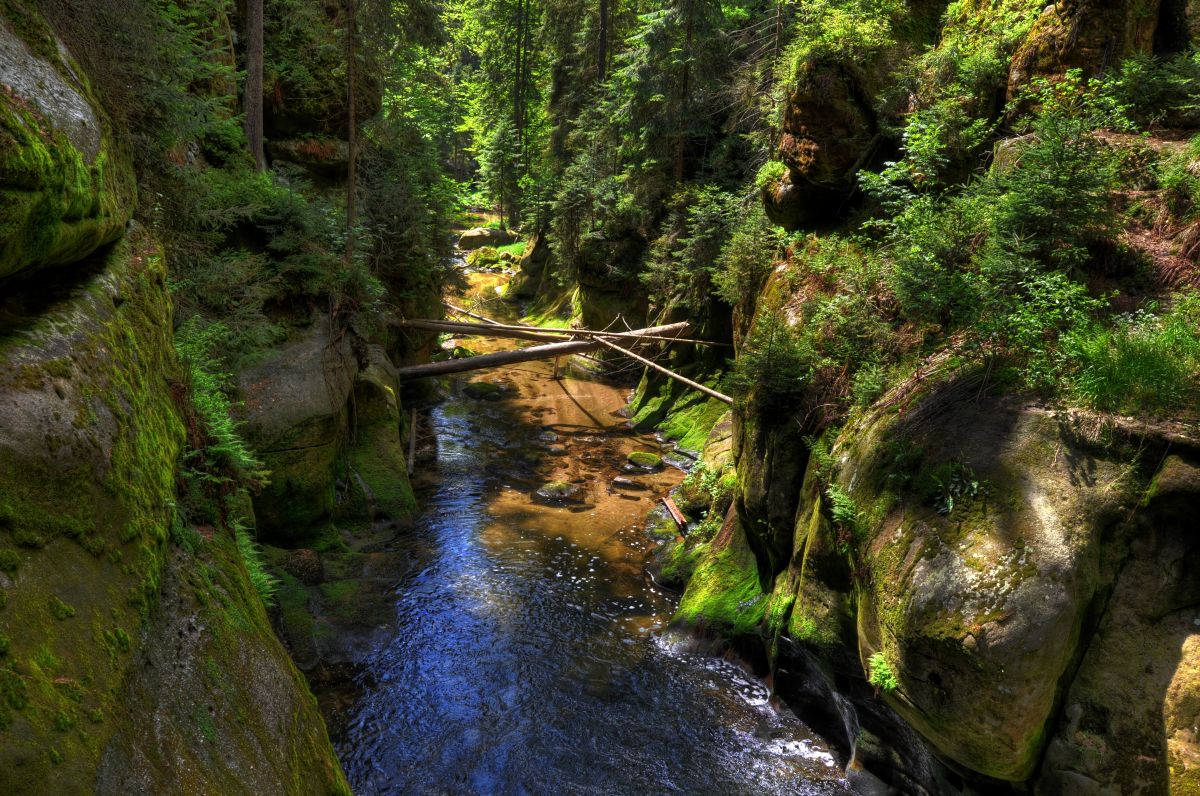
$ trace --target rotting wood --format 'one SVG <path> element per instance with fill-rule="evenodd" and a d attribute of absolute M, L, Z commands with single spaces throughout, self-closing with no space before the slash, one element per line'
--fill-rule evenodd
<path fill-rule="evenodd" d="M 734 403 L 732 398 L 697 382 L 693 381 L 627 349 L 618 346 L 604 338 L 596 338 L 597 342 L 601 345 L 631 358 L 683 384 L 704 394 L 730 405 Z"/>
<path fill-rule="evenodd" d="M 398 369 L 398 378 L 405 380 L 444 375 L 535 360 L 551 358 L 595 350 L 601 347 L 605 342 L 597 338 L 546 344 L 447 361 L 410 366 Z M 686 321 L 679 323 L 637 330 L 633 333 L 669 336 L 675 333 L 685 334 L 690 326 Z"/>
<path fill-rule="evenodd" d="M 680 530 L 681 534 L 686 536 L 687 530 L 687 523 L 686 519 L 678 507 L 670 496 L 663 496 L 661 500 Z"/>

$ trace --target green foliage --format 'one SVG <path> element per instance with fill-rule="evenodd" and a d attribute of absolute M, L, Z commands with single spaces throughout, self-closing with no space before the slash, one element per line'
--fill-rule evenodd
<path fill-rule="evenodd" d="M 668 205 L 670 215 L 664 224 L 664 234 L 653 243 L 641 279 L 648 289 L 650 297 L 661 305 L 674 305 L 694 315 L 702 314 L 713 291 L 712 285 L 719 257 L 735 217 L 735 197 L 713 186 L 704 186 L 677 193 Z"/>
<path fill-rule="evenodd" d="M 877 652 L 872 654 L 868 660 L 869 674 L 867 682 L 886 693 L 892 693 L 899 688 L 899 681 L 894 673 L 883 652 Z"/>
<path fill-rule="evenodd" d="M 266 571 L 262 551 L 242 522 L 234 522 L 233 529 L 239 553 L 251 582 L 265 606 L 270 606 L 274 604 L 276 592 L 279 586 L 279 581 Z"/>
<path fill-rule="evenodd" d="M 50 612 L 55 619 L 62 621 L 75 616 L 76 612 L 74 608 L 56 596 L 50 596 L 48 603 Z"/>
<path fill-rule="evenodd" d="M 917 480 L 916 489 L 931 506 L 941 515 L 948 515 L 954 510 L 956 503 L 964 498 L 978 497 L 984 491 L 979 480 L 969 466 L 958 460 L 951 460 L 931 470 L 922 471 Z"/>
<path fill-rule="evenodd" d="M 215 483 L 235 482 L 250 485 L 263 483 L 267 475 L 260 462 L 240 435 L 232 413 L 232 405 L 228 393 L 232 383 L 231 375 L 222 367 L 216 355 L 230 335 L 228 329 L 221 323 L 205 324 L 199 317 L 192 317 L 176 331 L 175 344 L 178 355 L 185 369 L 191 402 L 199 422 L 198 432 L 189 441 L 192 448 L 183 455 L 188 478 Z"/>
<path fill-rule="evenodd" d="M 773 189 L 788 173 L 788 167 L 782 162 L 773 160 L 765 163 L 756 173 L 754 183 L 756 188 L 760 190 Z"/>
<path fill-rule="evenodd" d="M 1195 167 L 1200 160 L 1200 135 L 1191 139 L 1183 149 L 1169 155 L 1156 163 L 1157 178 L 1168 207 L 1174 216 L 1184 221 L 1192 221 L 1200 212 L 1200 168 Z"/>
<path fill-rule="evenodd" d="M 830 515 L 834 523 L 839 529 L 845 531 L 851 538 L 860 535 L 862 513 L 851 495 L 840 486 L 832 483 L 825 491 L 830 505 Z"/>
<path fill-rule="evenodd" d="M 782 232 L 768 222 L 760 203 L 756 202 L 741 212 L 720 252 L 712 279 L 717 296 L 731 306 L 735 306 L 749 297 L 757 295 L 773 265 L 782 255 Z"/>
<path fill-rule="evenodd" d="M 1193 291 L 1179 295 L 1171 308 L 1161 313 L 1146 309 L 1118 318 L 1113 325 L 1087 324 L 1064 336 L 1061 355 L 1067 374 L 1067 390 L 1069 395 L 1087 405 L 1107 411 L 1127 413 L 1163 413 L 1192 406 L 1200 395 L 1200 294 Z"/>
<path fill-rule="evenodd" d="M 794 408 L 798 399 L 810 383 L 815 357 L 809 341 L 794 330 L 782 309 L 765 308 L 757 314 L 750 337 L 742 347 L 728 377 L 729 384 L 734 394 L 744 400 L 752 399 L 763 412 L 779 409 Z"/>
<path fill-rule="evenodd" d="M 1143 126 L 1153 126 L 1165 121 L 1194 120 L 1200 109 L 1200 54 L 1194 50 L 1162 58 L 1146 53 L 1140 53 L 1122 63 L 1119 68 L 1105 83 L 1105 91 L 1130 119 Z"/>
<path fill-rule="evenodd" d="M 469 252 L 466 258 L 466 265 L 473 268 L 486 268 L 498 264 L 500 261 L 499 251 L 494 247 L 488 246 L 484 246 Z"/>

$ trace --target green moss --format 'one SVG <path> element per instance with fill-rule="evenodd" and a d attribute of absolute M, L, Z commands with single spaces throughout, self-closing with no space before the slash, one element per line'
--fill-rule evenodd
<path fill-rule="evenodd" d="M 631 405 L 631 421 L 636 429 L 656 429 L 684 450 L 698 452 L 702 450 L 712 429 L 729 409 L 728 405 L 685 387 L 672 380 L 659 381 L 646 375 L 640 383 Z M 719 376 L 698 379 L 712 387 L 719 382 Z M 696 373 L 685 373 L 694 378 Z"/>
<path fill-rule="evenodd" d="M 0 549 L 0 571 L 11 573 L 16 572 L 20 564 L 21 559 L 19 555 L 16 551 L 9 549 Z"/>
<path fill-rule="evenodd" d="M 663 464 L 662 457 L 656 453 L 645 451 L 635 451 L 628 454 L 628 459 L 629 463 L 637 467 L 648 470 L 661 468 Z"/>
<path fill-rule="evenodd" d="M 701 625 L 733 637 L 757 633 L 765 617 L 768 602 L 761 588 L 755 559 L 746 544 L 735 542 L 720 550 L 704 549 L 673 619 L 692 625 Z M 741 534 L 735 534 L 735 539 L 742 538 Z"/>
<path fill-rule="evenodd" d="M 48 603 L 50 612 L 54 618 L 61 621 L 75 616 L 76 612 L 74 608 L 64 602 L 56 596 L 51 596 Z"/>

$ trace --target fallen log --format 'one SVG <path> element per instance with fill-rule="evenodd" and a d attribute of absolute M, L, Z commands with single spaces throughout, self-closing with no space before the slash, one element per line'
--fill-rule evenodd
<path fill-rule="evenodd" d="M 400 321 L 398 325 L 431 330 L 435 329 L 430 324 L 441 324 L 436 328 L 450 331 L 449 326 L 457 327 L 453 331 L 460 334 L 477 334 L 483 336 L 505 336 L 504 331 L 519 332 L 544 335 L 559 335 L 573 337 L 600 337 L 620 339 L 652 340 L 724 347 L 728 344 L 682 337 L 640 334 L 635 331 L 615 331 L 566 328 L 559 329 L 526 325 L 505 324 L 471 313 L 461 312 L 484 322 L 479 324 L 462 321 L 419 319 Z M 506 336 L 521 337 L 520 333 Z"/>
<path fill-rule="evenodd" d="M 682 535 L 686 535 L 687 529 L 687 523 L 686 519 L 671 497 L 665 496 L 660 499 L 679 528 Z"/>
<path fill-rule="evenodd" d="M 734 403 L 733 398 L 687 378 L 629 350 L 616 345 L 605 338 L 595 338 L 599 344 L 623 355 L 627 356 L 683 384 L 704 394 L 730 405 Z"/>
<path fill-rule="evenodd" d="M 606 343 L 600 338 L 559 342 L 447 361 L 410 366 L 398 369 L 397 375 L 402 380 L 430 377 L 512 364 L 527 361 L 551 358 L 596 350 Z M 666 336 L 686 333 L 689 327 L 687 321 L 668 325 L 637 330 L 630 334 L 640 334 Z"/>
<path fill-rule="evenodd" d="M 470 335 L 500 337 L 507 337 L 542 342 L 564 342 L 561 336 L 546 334 L 539 331 L 527 331 L 523 329 L 512 329 L 498 325 L 471 324 L 448 321 L 441 321 L 422 319 L 400 320 L 397 325 L 403 328 L 409 328 L 430 331 L 442 332 L 457 335 Z"/>

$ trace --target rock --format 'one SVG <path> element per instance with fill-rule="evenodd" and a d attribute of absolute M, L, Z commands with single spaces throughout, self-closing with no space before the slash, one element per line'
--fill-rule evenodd
<path fill-rule="evenodd" d="M 349 159 L 349 146 L 347 141 L 338 138 L 326 137 L 309 137 L 305 138 L 266 141 L 267 154 L 272 161 L 282 161 L 296 164 L 305 168 L 309 173 L 322 178 L 338 180 L 346 178 Z"/>
<path fill-rule="evenodd" d="M 1078 445 L 1051 416 L 1032 407 L 986 400 L 939 404 L 936 396 L 905 414 L 903 423 L 887 412 L 846 427 L 833 451 L 839 465 L 838 483 L 862 517 L 876 505 L 892 506 L 870 525 L 852 530 L 861 536 L 858 559 L 868 570 L 870 587 L 860 597 L 858 646 L 861 661 L 882 652 L 900 683 L 887 702 L 943 754 L 965 768 L 998 779 L 1019 782 L 1029 779 L 1042 752 L 1061 680 L 1078 653 L 1079 636 L 1097 593 L 1101 538 L 1118 518 L 1137 485 L 1119 459 L 1099 457 Z M 936 501 L 954 479 L 980 484 L 977 498 L 962 496 L 950 511 Z M 909 485 L 886 504 L 879 504 L 893 472 L 904 471 Z M 896 451 L 921 451 L 898 465 Z"/>
<path fill-rule="evenodd" d="M 499 257 L 500 260 L 506 263 L 513 263 L 518 262 L 518 258 L 511 252 L 506 250 L 507 251 L 500 252 Z"/>
<path fill-rule="evenodd" d="M 1076 0 L 1072 2 L 1047 4 L 1031 31 L 1012 58 L 1008 82 L 1008 100 L 1015 100 L 1036 76 L 1058 78 L 1070 69 L 1080 68 L 1088 77 L 1103 71 L 1111 64 L 1118 64 L 1138 53 L 1150 54 L 1154 48 L 1155 29 L 1160 15 L 1151 11 L 1143 0 Z"/>
<path fill-rule="evenodd" d="M 553 443 L 558 441 L 560 435 L 548 429 L 539 433 L 538 437 L 538 441 L 545 443 Z"/>
<path fill-rule="evenodd" d="M 545 484 L 534 493 L 534 501 L 553 505 L 571 502 L 577 502 L 576 497 L 580 491 L 580 487 L 574 484 L 560 481 L 553 481 Z"/>
<path fill-rule="evenodd" d="M 72 793 L 95 780 L 100 753 L 111 740 L 133 730 L 119 715 L 123 685 L 142 670 L 137 659 L 146 619 L 155 615 L 176 494 L 177 460 L 184 442 L 184 427 L 171 390 L 181 380 L 172 342 L 171 306 L 163 251 L 149 233 L 136 225 L 94 271 L 80 272 L 66 290 L 45 284 L 0 290 L 0 552 L 0 563 L 11 582 L 4 592 L 2 616 L 7 650 L 0 658 L 0 690 L 9 696 L 0 706 L 0 793 Z M 46 605 L 62 604 L 63 620 L 53 619 Z M 60 717 L 76 730 L 64 733 L 49 717 Z M 54 683 L 74 683 L 68 692 Z M 45 752 L 57 749 L 58 761 Z"/>
<path fill-rule="evenodd" d="M 493 247 L 507 245 L 518 241 L 518 236 L 513 231 L 484 227 L 465 231 L 459 238 L 458 247 L 464 250 L 472 250 L 487 246 Z"/>
<path fill-rule="evenodd" d="M 556 456 L 564 456 L 568 454 L 568 449 L 562 445 L 549 445 L 547 448 L 547 453 Z"/>
<path fill-rule="evenodd" d="M 663 460 L 661 456 L 655 453 L 644 451 L 634 451 L 629 454 L 627 458 L 629 463 L 635 467 L 648 471 L 652 471 L 661 469 L 663 465 Z"/>
<path fill-rule="evenodd" d="M 334 509 L 335 466 L 347 429 L 346 405 L 359 370 L 347 335 L 330 344 L 328 319 L 320 316 L 297 340 L 275 349 L 267 359 L 244 370 L 239 377 L 246 436 L 271 472 L 270 482 L 253 500 L 260 533 L 265 541 L 303 544 L 312 540 L 327 526 Z"/>
<path fill-rule="evenodd" d="M 527 243 L 524 251 L 519 260 L 519 269 L 506 288 L 505 297 L 514 299 L 531 298 L 537 295 L 547 275 L 551 257 L 549 246 L 543 236 L 535 234 Z"/>
<path fill-rule="evenodd" d="M 130 156 L 115 140 L 109 120 L 91 92 L 85 76 L 69 53 L 47 28 L 44 35 L 57 49 L 35 52 L 5 25 L 0 23 L 0 176 L 0 279 L 39 267 L 75 263 L 121 236 L 136 204 L 135 178 Z M 42 22 L 37 17 L 26 20 L 25 25 L 36 28 Z"/>
<path fill-rule="evenodd" d="M 1159 792 L 1166 781 L 1169 793 L 1191 793 L 1200 790 L 1200 746 L 1195 729 L 1200 713 L 1200 641 L 1195 622 L 1200 596 L 1200 541 L 1196 534 L 1195 506 L 1200 505 L 1200 464 L 1172 454 L 1163 463 L 1138 508 L 1136 526 L 1099 627 L 1088 642 L 1078 673 L 1068 691 L 1065 718 L 1050 742 L 1042 768 L 1042 778 L 1051 790 L 1068 793 L 1079 780 L 1095 783 L 1094 792 L 1114 793 Z"/>
<path fill-rule="evenodd" d="M 324 579 L 323 566 L 319 555 L 315 550 L 304 548 L 287 551 L 282 563 L 282 569 L 298 579 L 303 585 L 310 586 L 320 584 Z"/>
<path fill-rule="evenodd" d="M 489 269 L 494 269 L 500 266 L 500 257 L 498 252 L 492 245 L 486 245 L 469 252 L 465 261 L 468 267 L 484 270 Z"/>
<path fill-rule="evenodd" d="M 503 397 L 504 389 L 498 385 L 490 382 L 480 381 L 470 382 L 464 386 L 463 391 L 467 397 L 479 400 L 487 400 L 492 401 L 499 400 Z"/>
<path fill-rule="evenodd" d="M 476 356 L 476 352 L 468 347 L 461 345 L 454 345 L 450 353 L 450 358 L 455 359 L 461 359 Z"/>
<path fill-rule="evenodd" d="M 647 485 L 629 477 L 621 476 L 613 477 L 612 484 L 613 488 L 639 491 L 643 491 L 649 489 Z"/>

